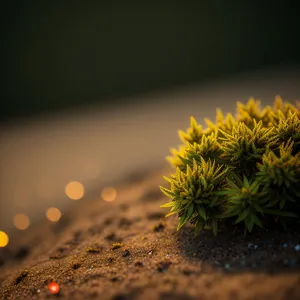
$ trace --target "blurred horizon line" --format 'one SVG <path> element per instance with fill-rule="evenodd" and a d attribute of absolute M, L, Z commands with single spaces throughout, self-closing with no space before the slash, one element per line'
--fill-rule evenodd
<path fill-rule="evenodd" d="M 150 88 L 139 91 L 117 95 L 103 99 L 94 98 L 92 99 L 88 99 L 85 103 L 81 100 L 74 103 L 66 101 L 64 105 L 42 106 L 37 107 L 25 111 L 9 109 L 5 112 L 5 109 L 0 112 L 0 126 L 5 127 L 19 122 L 28 121 L 29 119 L 50 118 L 56 115 L 81 111 L 82 109 L 87 110 L 92 110 L 96 107 L 106 110 L 116 106 L 122 106 L 138 104 L 139 100 L 145 98 L 151 98 L 155 96 L 168 96 L 174 93 L 181 93 L 190 92 L 195 89 L 200 89 L 211 88 L 215 85 L 218 86 L 232 82 L 242 81 L 248 78 L 252 78 L 269 75 L 271 80 L 271 78 L 281 76 L 281 72 L 289 74 L 290 77 L 293 72 L 297 74 L 300 70 L 300 62 L 296 64 L 291 64 L 264 66 L 260 68 L 254 68 L 250 70 L 238 72 L 232 72 L 206 77 L 200 80 L 189 81 L 179 84 L 172 84 L 164 87 Z M 249 95 L 249 98 L 254 97 L 255 99 L 255 95 Z"/>

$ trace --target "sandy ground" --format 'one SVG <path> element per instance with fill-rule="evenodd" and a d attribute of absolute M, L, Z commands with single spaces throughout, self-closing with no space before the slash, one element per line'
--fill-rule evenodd
<path fill-rule="evenodd" d="M 215 238 L 210 232 L 203 232 L 195 239 L 192 227 L 188 226 L 176 233 L 177 217 L 164 218 L 165 211 L 158 206 L 167 200 L 158 189 L 158 185 L 165 182 L 161 176 L 169 173 L 170 169 L 163 169 L 156 172 L 133 176 L 117 186 L 118 195 L 115 201 L 107 202 L 96 199 L 86 202 L 79 202 L 59 223 L 53 224 L 43 221 L 37 226 L 28 230 L 26 235 L 15 236 L 9 247 L 0 251 L 0 299 L 49 299 L 57 297 L 63 299 L 111 299 L 115 300 L 136 299 L 240 299 L 271 300 L 300 299 L 300 251 L 295 251 L 295 245 L 300 244 L 300 234 L 292 230 L 286 231 L 274 228 L 267 231 L 257 231 L 245 238 L 242 231 L 224 233 Z M 52 296 L 47 285 L 53 281 L 60 285 L 60 293 Z M 114 249 L 113 244 L 117 242 L 123 243 L 120 248 Z"/>

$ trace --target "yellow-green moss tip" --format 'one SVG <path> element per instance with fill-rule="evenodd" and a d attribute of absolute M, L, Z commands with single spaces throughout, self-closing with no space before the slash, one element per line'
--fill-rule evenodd
<path fill-rule="evenodd" d="M 118 249 L 124 246 L 124 244 L 119 242 L 112 244 L 112 248 L 110 249 L 114 250 Z"/>

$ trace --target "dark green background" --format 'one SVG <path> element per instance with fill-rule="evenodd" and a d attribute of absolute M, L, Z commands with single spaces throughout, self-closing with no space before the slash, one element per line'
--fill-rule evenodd
<path fill-rule="evenodd" d="M 2 7 L 3 72 L 4 78 L 1 99 L 1 120 L 21 115 L 25 116 L 98 101 L 101 105 L 112 104 L 119 104 L 117 98 L 146 92 L 223 76 L 234 73 L 251 70 L 270 65 L 298 64 L 300 55 L 298 43 L 299 29 L 297 11 L 288 1 L 257 2 L 247 1 L 206 1 L 148 2 L 113 1 L 109 4 L 101 1 L 7 1 L 6 7 Z"/>

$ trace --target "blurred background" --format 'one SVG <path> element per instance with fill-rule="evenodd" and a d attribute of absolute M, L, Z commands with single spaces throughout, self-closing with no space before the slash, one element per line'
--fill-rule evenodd
<path fill-rule="evenodd" d="M 73 203 L 67 187 L 78 198 L 85 200 L 92 191 L 98 191 L 100 187 L 113 185 L 115 181 L 135 172 L 164 165 L 170 148 L 179 145 L 177 130 L 188 128 L 191 114 L 202 124 L 204 116 L 214 119 L 217 106 L 234 114 L 236 100 L 246 102 L 251 96 L 261 99 L 263 104 L 270 104 L 278 94 L 290 101 L 300 99 L 300 51 L 297 39 L 299 28 L 295 8 L 288 2 L 261 2 L 258 6 L 255 2 L 243 1 L 230 5 L 224 1 L 191 1 L 187 3 L 155 3 L 115 1 L 111 4 L 98 1 L 74 1 L 8 1 L 2 6 L 1 49 L 2 68 L 0 123 L 0 230 L 10 232 L 16 228 L 25 229 L 35 220 L 45 218 L 48 207 L 54 207 L 63 212 Z"/>

